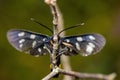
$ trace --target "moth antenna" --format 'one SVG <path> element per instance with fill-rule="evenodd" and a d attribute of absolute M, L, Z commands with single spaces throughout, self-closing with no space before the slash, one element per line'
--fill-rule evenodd
<path fill-rule="evenodd" d="M 53 33 L 52 29 L 51 29 L 45 25 L 37 21 L 33 18 L 30 18 L 30 20 L 38 24 L 47 29 L 52 33 Z"/>
<path fill-rule="evenodd" d="M 59 36 L 63 31 L 67 30 L 77 27 L 85 25 L 83 24 L 85 23 L 80 23 L 82 24 L 79 24 L 66 28 L 60 31 L 58 34 Z"/>

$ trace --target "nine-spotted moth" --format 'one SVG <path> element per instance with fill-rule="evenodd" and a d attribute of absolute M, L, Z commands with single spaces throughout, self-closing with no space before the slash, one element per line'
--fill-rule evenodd
<path fill-rule="evenodd" d="M 75 25 L 77 26 L 73 26 L 69 28 L 67 28 L 63 30 L 58 33 L 58 37 L 59 47 L 56 59 L 57 59 L 57 66 L 61 65 L 60 64 L 60 55 L 64 54 L 65 55 L 72 55 L 81 54 L 82 56 L 86 56 L 97 53 L 98 52 L 102 49 L 105 44 L 105 40 L 103 36 L 99 34 L 87 34 L 71 36 L 66 37 L 62 37 L 61 38 L 60 33 L 68 29 L 73 28 L 81 25 Z M 25 52 L 32 55 L 37 57 L 41 55 L 46 55 L 44 54 L 48 53 L 52 54 L 53 46 L 53 36 L 49 36 L 42 34 L 29 31 L 25 30 L 13 29 L 8 31 L 7 36 L 8 40 L 13 47 L 22 52 Z M 36 22 L 39 24 L 46 28 L 52 32 L 53 32 L 53 31 L 44 25 L 42 25 L 43 24 Z"/>

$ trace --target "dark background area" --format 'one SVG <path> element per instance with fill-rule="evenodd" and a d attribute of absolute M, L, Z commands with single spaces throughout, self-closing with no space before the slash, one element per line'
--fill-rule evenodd
<path fill-rule="evenodd" d="M 114 72 L 116 72 L 118 75 L 116 79 L 116 80 L 120 80 L 120 28 L 120 0 L 58 0 L 58 4 L 62 12 L 64 19 L 65 24 L 64 27 L 68 27 L 82 22 L 86 22 L 85 23 L 84 27 L 79 27 L 66 31 L 66 35 L 71 35 L 89 33 L 99 33 L 103 35 L 106 39 L 106 44 L 102 51 L 95 55 L 92 55 L 87 57 L 83 57 L 79 55 L 75 56 L 71 56 L 70 58 L 72 69 L 79 72 L 98 73 L 108 74 Z M 49 7 L 45 4 L 43 0 L 0 0 L 0 80 L 39 80 L 49 73 L 50 72 L 49 67 L 50 62 L 49 57 L 49 55 L 44 56 L 40 56 L 39 58 L 34 57 L 30 55 L 27 55 L 16 50 L 8 43 L 6 36 L 6 34 L 8 30 L 13 28 L 22 29 L 32 30 L 32 31 L 41 33 L 46 34 L 51 36 L 51 33 L 47 30 L 43 28 L 31 21 L 30 20 L 31 17 L 46 25 L 48 25 L 52 30 L 52 16 Z M 60 76 L 59 80 L 61 80 L 63 76 Z"/>

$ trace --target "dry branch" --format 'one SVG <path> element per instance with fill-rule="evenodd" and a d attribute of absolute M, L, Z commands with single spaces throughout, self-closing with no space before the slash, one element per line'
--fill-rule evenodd
<path fill-rule="evenodd" d="M 57 0 L 45 0 L 45 3 L 48 4 L 50 7 L 51 8 L 52 14 L 53 14 L 54 18 L 53 18 L 53 25 L 55 21 L 57 21 L 57 25 L 59 26 L 57 28 L 59 33 L 61 30 L 63 30 L 64 21 L 62 15 L 58 7 L 56 2 Z M 70 61 L 69 61 L 69 57 L 64 55 L 61 56 L 62 65 L 65 70 L 68 70 L 68 71 L 71 70 Z M 63 80 L 72 80 L 72 77 L 70 76 L 65 75 Z M 65 32 L 62 33 L 61 36 L 64 36 L 65 35 Z M 56 13 L 57 13 L 57 16 L 56 16 Z M 56 19 L 55 16 L 56 16 Z M 56 20 L 57 17 L 57 20 Z M 55 20 L 54 19 L 55 19 Z"/>
<path fill-rule="evenodd" d="M 48 80 L 54 76 L 55 75 L 59 73 L 60 73 L 64 75 L 68 75 L 70 77 L 65 77 L 64 80 L 72 80 L 73 78 L 71 77 L 78 78 L 90 78 L 95 79 L 99 80 L 97 79 L 106 80 L 115 80 L 113 79 L 117 76 L 115 75 L 117 74 L 113 73 L 109 75 L 97 74 L 83 73 L 72 71 L 71 72 L 71 67 L 69 62 L 69 58 L 67 57 L 62 57 L 62 60 L 64 61 L 62 61 L 64 69 L 59 68 L 58 66 L 54 66 L 53 71 L 43 78 L 42 80 Z M 63 29 L 63 21 L 61 12 L 59 11 L 56 1 L 58 0 L 45 0 L 45 3 L 49 5 L 50 6 L 53 17 L 53 21 L 54 31 L 55 29 L 54 34 L 55 34 L 59 32 L 59 31 Z M 62 37 L 64 34 L 63 32 Z"/>

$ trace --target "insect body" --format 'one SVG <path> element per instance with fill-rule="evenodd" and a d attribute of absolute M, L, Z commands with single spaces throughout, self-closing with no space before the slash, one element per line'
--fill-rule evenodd
<path fill-rule="evenodd" d="M 98 52 L 102 49 L 105 44 L 105 40 L 103 36 L 99 34 L 86 34 L 73 36 L 61 37 L 60 34 L 62 32 L 65 30 L 70 29 L 70 28 L 66 28 L 68 29 L 65 29 L 61 31 L 57 34 L 58 43 L 58 47 L 56 51 L 57 51 L 56 54 L 56 65 L 59 66 L 60 66 L 60 57 L 62 54 L 67 55 L 75 55 L 79 54 L 83 56 L 86 56 L 97 53 Z M 8 31 L 7 36 L 8 40 L 13 47 L 22 52 L 24 52 L 32 55 L 37 57 L 43 55 L 47 54 L 48 52 L 51 56 L 53 54 L 52 51 L 53 51 L 54 35 L 53 36 L 49 36 L 42 34 L 29 31 L 25 30 L 13 29 Z M 75 26 L 71 27 L 72 28 L 77 26 Z M 43 24 L 42 26 L 44 26 Z M 52 33 L 52 30 L 51 31 Z"/>

